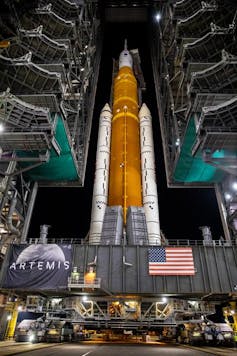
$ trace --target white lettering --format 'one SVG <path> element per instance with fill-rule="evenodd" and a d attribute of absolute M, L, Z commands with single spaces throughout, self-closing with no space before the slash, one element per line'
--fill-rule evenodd
<path fill-rule="evenodd" d="M 42 270 L 43 268 L 44 261 L 43 263 L 43 261 L 39 261 L 38 264 L 38 270 Z"/>
<path fill-rule="evenodd" d="M 69 261 L 65 261 L 64 264 L 65 270 L 69 269 L 70 265 Z"/>
<path fill-rule="evenodd" d="M 30 265 L 30 269 L 32 269 L 35 264 L 35 262 L 34 261 L 30 261 L 29 264 Z"/>
<path fill-rule="evenodd" d="M 51 264 L 48 260 L 46 263 L 46 269 L 49 269 L 50 270 L 55 268 L 55 261 L 51 262 Z"/>
<path fill-rule="evenodd" d="M 19 268 L 20 269 L 21 269 L 25 270 L 26 264 L 27 263 L 20 263 Z"/>
<path fill-rule="evenodd" d="M 16 263 L 12 263 L 9 268 L 11 270 L 12 269 L 16 270 Z"/>
<path fill-rule="evenodd" d="M 63 261 L 65 262 L 59 261 L 36 261 L 38 262 L 32 261 L 27 261 L 27 262 L 16 264 L 16 262 L 13 262 L 9 267 L 10 270 L 25 270 L 29 269 L 32 270 L 36 270 L 36 269 L 41 271 L 44 270 L 53 270 L 58 269 L 58 270 L 62 269 L 67 270 L 70 268 L 70 261 Z"/>

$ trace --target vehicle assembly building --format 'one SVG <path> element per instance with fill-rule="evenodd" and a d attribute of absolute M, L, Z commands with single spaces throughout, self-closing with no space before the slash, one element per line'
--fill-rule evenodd
<path fill-rule="evenodd" d="M 223 310 L 225 320 L 237 333 L 237 128 L 236 113 L 237 101 L 236 4 L 230 0 L 169 0 L 120 1 L 74 0 L 39 0 L 29 4 L 25 1 L 5 0 L 0 19 L 0 242 L 1 261 L 0 282 L 1 291 L 0 339 L 14 336 L 16 325 L 25 318 L 44 321 L 49 323 L 58 320 L 72 324 L 77 330 L 143 330 L 171 328 L 177 330 L 180 324 L 190 321 L 204 322 L 215 313 L 216 306 L 226 306 Z M 213 239 L 209 226 L 202 226 L 203 240 L 172 240 L 161 232 L 157 189 L 154 144 L 158 139 L 153 132 L 152 121 L 160 125 L 167 185 L 170 189 L 192 187 L 214 188 L 216 194 L 224 235 L 221 239 Z M 93 194 L 89 234 L 82 240 L 50 238 L 47 225 L 42 225 L 40 237 L 30 236 L 29 229 L 39 187 L 76 187 L 83 190 L 93 120 L 99 122 Z M 158 118 L 154 118 L 143 98 L 146 79 L 142 69 L 142 58 L 138 48 L 132 48 L 128 33 L 113 63 L 110 101 L 103 103 L 99 118 L 95 113 L 95 99 L 99 75 L 105 29 L 111 24 L 136 23 L 147 31 L 153 77 Z"/>

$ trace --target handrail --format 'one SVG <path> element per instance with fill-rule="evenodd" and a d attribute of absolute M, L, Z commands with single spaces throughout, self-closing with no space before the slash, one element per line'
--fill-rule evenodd
<path fill-rule="evenodd" d="M 68 277 L 68 287 L 71 288 L 100 288 L 101 284 L 101 278 L 94 278 L 93 280 L 89 281 L 84 277 L 77 278 L 72 277 Z"/>
<path fill-rule="evenodd" d="M 237 239 L 233 240 L 228 240 L 230 241 L 220 239 L 218 240 L 214 240 L 208 241 L 202 240 L 180 239 L 166 239 L 165 243 L 162 244 L 161 247 L 170 246 L 237 246 Z M 58 237 L 54 238 L 49 237 L 48 239 L 47 237 L 47 243 L 50 244 L 75 244 L 89 246 L 91 245 L 87 241 L 85 242 L 83 238 L 76 238 L 78 237 L 73 238 L 69 237 L 63 238 Z M 39 238 L 35 238 L 37 239 L 31 239 L 29 240 L 29 244 L 34 244 L 41 243 Z M 150 245 L 140 245 L 138 246 L 145 247 L 150 247 Z M 9 242 L 9 244 L 16 244 L 16 242 Z M 97 244 L 97 246 L 102 246 L 102 244 Z M 132 245 L 125 245 L 125 247 L 128 246 L 134 246 Z M 1 243 L 0 246 L 1 248 Z M 115 245 L 118 246 L 120 245 Z"/>

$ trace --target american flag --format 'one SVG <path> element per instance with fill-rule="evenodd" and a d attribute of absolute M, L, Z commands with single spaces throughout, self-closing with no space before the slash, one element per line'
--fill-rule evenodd
<path fill-rule="evenodd" d="M 148 249 L 149 269 L 149 274 L 152 275 L 194 275 L 195 271 L 192 251 L 192 247 L 156 247 Z"/>

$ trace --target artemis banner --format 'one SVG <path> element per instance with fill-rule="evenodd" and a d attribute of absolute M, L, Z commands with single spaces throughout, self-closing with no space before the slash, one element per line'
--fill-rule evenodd
<path fill-rule="evenodd" d="M 6 288 L 42 289 L 46 290 L 57 289 L 63 289 L 67 287 L 68 283 L 68 277 L 71 271 L 72 251 L 72 245 L 42 244 L 35 244 L 33 245 L 12 245 L 11 249 L 11 254 L 8 267 L 7 266 L 6 278 L 3 287 Z"/>

